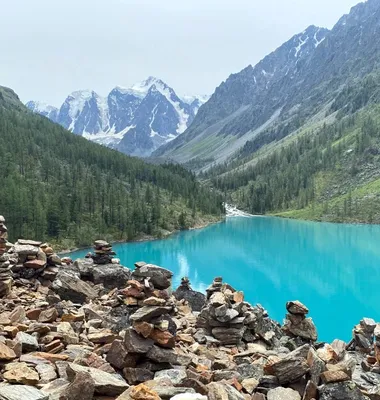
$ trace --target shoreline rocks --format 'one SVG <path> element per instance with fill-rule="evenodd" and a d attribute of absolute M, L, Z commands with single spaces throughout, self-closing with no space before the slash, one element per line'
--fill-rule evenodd
<path fill-rule="evenodd" d="M 4 278 L 12 280 L 0 299 L 0 372 L 3 381 L 0 385 L 0 399 L 43 400 L 104 400 L 306 400 L 319 399 L 380 400 L 380 324 L 369 318 L 364 318 L 353 329 L 351 342 L 318 343 L 316 326 L 308 316 L 309 309 L 297 300 L 286 303 L 287 314 L 283 326 L 270 318 L 262 306 L 250 304 L 244 300 L 244 295 L 217 276 L 205 294 L 193 291 L 187 278 L 182 278 L 180 287 L 173 292 L 172 272 L 156 265 L 137 262 L 133 272 L 117 263 L 108 242 L 95 241 L 96 256 L 72 262 L 67 258 L 63 264 L 48 244 L 21 239 L 13 245 L 8 243 L 4 217 L 0 217 L 0 279 L 4 267 Z"/>

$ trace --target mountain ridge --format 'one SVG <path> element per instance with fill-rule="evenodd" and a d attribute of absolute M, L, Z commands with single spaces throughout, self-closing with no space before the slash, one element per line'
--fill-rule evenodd
<path fill-rule="evenodd" d="M 160 79 L 151 76 L 129 88 L 118 86 L 112 89 L 106 97 L 101 96 L 93 90 L 81 90 L 72 92 L 66 99 L 59 109 L 44 103 L 35 101 L 26 102 L 27 107 L 61 125 L 72 132 L 109 147 L 117 149 L 127 154 L 145 157 L 161 145 L 171 140 L 184 131 L 191 122 L 203 103 L 207 100 L 207 96 L 187 96 L 183 99 L 178 96 L 173 89 Z"/>

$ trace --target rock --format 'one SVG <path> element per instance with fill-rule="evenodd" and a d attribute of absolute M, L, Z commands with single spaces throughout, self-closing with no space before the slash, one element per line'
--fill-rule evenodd
<path fill-rule="evenodd" d="M 243 395 L 236 390 L 233 386 L 226 384 L 228 383 L 216 382 L 212 382 L 207 386 L 208 388 L 208 399 L 211 400 L 244 400 L 244 399 Z"/>
<path fill-rule="evenodd" d="M 87 283 L 78 279 L 75 275 L 64 272 L 59 272 L 58 276 L 54 281 L 51 288 L 60 296 L 62 300 L 69 300 L 75 303 L 84 303 L 88 300 L 97 298 L 97 294 L 93 288 Z"/>
<path fill-rule="evenodd" d="M 42 323 L 47 323 L 55 321 L 58 317 L 58 313 L 55 307 L 51 308 L 46 310 L 44 310 L 39 314 L 38 321 Z"/>
<path fill-rule="evenodd" d="M 317 352 L 313 349 L 315 348 L 310 348 L 307 358 L 307 362 L 309 366 L 310 370 L 311 381 L 317 385 L 319 384 L 320 378 L 321 373 L 325 371 L 326 367 L 324 361 L 318 357 Z"/>
<path fill-rule="evenodd" d="M 37 269 L 43 268 L 46 264 L 46 261 L 35 259 L 36 260 L 31 260 L 24 263 L 24 267 L 28 268 Z"/>
<path fill-rule="evenodd" d="M 231 328 L 217 327 L 212 329 L 212 333 L 215 338 L 220 341 L 224 344 L 226 345 L 239 343 L 243 337 L 245 329 L 244 327 L 240 328 Z"/>
<path fill-rule="evenodd" d="M 130 368 L 128 367 L 123 369 L 123 375 L 127 381 L 129 385 L 134 385 L 151 380 L 153 379 L 154 375 L 154 373 L 147 369 L 141 368 Z"/>
<path fill-rule="evenodd" d="M 57 374 L 53 365 L 49 364 L 45 363 L 47 364 L 39 364 L 35 366 L 35 368 L 38 373 L 40 377 L 39 383 L 42 384 L 46 384 L 56 379 L 57 379 Z"/>
<path fill-rule="evenodd" d="M 153 306 L 144 306 L 136 311 L 135 313 L 130 316 L 130 320 L 133 322 L 144 322 L 152 320 L 154 318 L 170 312 L 172 308 L 171 307 Z"/>
<path fill-rule="evenodd" d="M 138 280 L 144 278 L 150 278 L 150 282 L 154 285 L 155 288 L 160 289 L 168 289 L 171 285 L 172 272 L 170 271 L 152 264 L 146 264 L 135 269 L 132 274 L 133 278 Z"/>
<path fill-rule="evenodd" d="M 172 396 L 170 400 L 208 400 L 207 396 L 202 395 L 197 393 L 184 393 L 182 394 L 178 394 L 173 397 Z"/>
<path fill-rule="evenodd" d="M 321 379 L 324 384 L 332 383 L 336 382 L 340 382 L 349 380 L 350 378 L 345 372 L 341 371 L 337 370 L 339 371 L 326 371 L 321 374 Z"/>
<path fill-rule="evenodd" d="M 10 348 L 0 341 L 0 361 L 7 361 L 15 359 L 17 357 L 14 351 Z"/>
<path fill-rule="evenodd" d="M 133 324 L 133 329 L 145 338 L 148 338 L 151 334 L 154 328 L 154 325 L 147 322 L 137 322 Z"/>
<path fill-rule="evenodd" d="M 115 400 L 161 400 L 160 396 L 153 390 L 148 387 L 148 386 L 144 384 L 140 384 L 129 389 Z"/>
<path fill-rule="evenodd" d="M 297 300 L 295 301 L 290 301 L 286 303 L 286 308 L 289 313 L 296 315 L 304 315 L 308 314 L 309 311 L 307 307 Z"/>
<path fill-rule="evenodd" d="M 162 346 L 162 347 L 173 348 L 175 347 L 175 337 L 168 331 L 162 331 L 159 329 L 154 329 L 150 335 L 150 338 L 156 343 Z"/>
<path fill-rule="evenodd" d="M 298 392 L 290 388 L 287 388 L 280 387 L 273 389 L 269 390 L 267 396 L 267 400 L 301 400 L 301 397 Z"/>
<path fill-rule="evenodd" d="M 39 374 L 33 369 L 28 367 L 26 363 L 13 363 L 12 367 L 4 372 L 3 376 L 8 382 L 12 383 L 16 383 L 26 385 L 36 385 L 39 381 Z M 9 365 L 6 366 L 9 368 Z"/>
<path fill-rule="evenodd" d="M 114 375 L 100 370 L 95 368 L 81 366 L 76 364 L 70 363 L 69 365 L 73 371 L 77 373 L 82 372 L 88 373 L 94 381 L 95 389 L 95 393 L 102 395 L 113 396 L 119 395 L 124 392 L 128 388 L 128 384 L 118 375 Z"/>
<path fill-rule="evenodd" d="M 338 383 L 334 383 L 327 385 L 323 385 L 319 390 L 319 400 L 368 400 L 368 397 L 364 396 L 357 386 L 352 382 L 340 382 Z"/>
<path fill-rule="evenodd" d="M 174 385 L 180 385 L 184 379 L 185 380 L 187 377 L 186 370 L 182 369 L 167 369 L 169 370 L 164 370 L 156 372 L 154 378 L 155 380 L 164 379 L 169 379 L 172 383 Z"/>
<path fill-rule="evenodd" d="M 114 288 L 123 288 L 127 285 L 127 281 L 131 278 L 131 272 L 128 268 L 113 264 L 107 264 L 103 265 L 94 265 L 92 269 L 92 281 L 96 284 L 102 283 L 105 288 L 113 289 Z"/>
<path fill-rule="evenodd" d="M 166 304 L 166 300 L 161 298 L 158 298 L 153 296 L 144 300 L 143 303 L 144 306 L 162 306 Z"/>
<path fill-rule="evenodd" d="M 206 297 L 203 293 L 199 292 L 193 290 L 188 287 L 183 287 L 181 284 L 173 294 L 177 300 L 183 300 L 183 299 L 187 301 L 193 311 L 201 311 L 201 310 L 204 306 L 206 301 Z"/>
<path fill-rule="evenodd" d="M 66 388 L 64 392 L 61 396 L 59 400 L 71 400 L 75 399 L 86 400 L 92 400 L 94 395 L 95 389 L 95 385 L 94 381 L 89 373 L 85 372 L 76 372 L 70 385 Z"/>
<path fill-rule="evenodd" d="M 306 385 L 302 399 L 303 400 L 312 400 L 317 398 L 318 393 L 318 389 L 316 384 L 310 380 L 309 380 Z"/>
<path fill-rule="evenodd" d="M 14 252 L 18 254 L 19 256 L 24 255 L 37 255 L 39 249 L 37 246 L 28 244 L 22 244 L 16 243 L 14 247 Z"/>
<path fill-rule="evenodd" d="M 106 357 L 106 361 L 108 362 L 113 366 L 121 370 L 125 367 L 126 367 L 127 359 L 127 352 L 123 344 L 122 340 L 117 339 L 113 341 L 109 351 L 108 352 Z"/>
<path fill-rule="evenodd" d="M 15 340 L 21 343 L 22 347 L 22 352 L 24 353 L 28 352 L 32 352 L 39 349 L 39 345 L 36 337 L 31 335 L 24 332 L 18 332 L 15 338 Z"/>
<path fill-rule="evenodd" d="M 256 379 L 252 377 L 253 378 L 247 378 L 242 380 L 241 383 L 242 387 L 244 388 L 247 393 L 252 394 L 253 392 L 257 387 L 259 383 L 260 382 Z"/>
<path fill-rule="evenodd" d="M 16 385 L 0 384 L 0 400 L 49 400 L 49 395 L 44 393 L 41 391 L 31 386 L 23 385 Z"/>
<path fill-rule="evenodd" d="M 151 339 L 146 339 L 140 336 L 134 329 L 130 328 L 126 331 L 124 339 L 124 345 L 127 351 L 133 353 L 145 354 L 146 353 L 151 349 L 154 343 L 155 342 Z"/>
<path fill-rule="evenodd" d="M 111 343 L 116 339 L 120 337 L 109 330 L 101 330 L 103 331 L 92 332 L 88 333 L 87 336 L 88 340 L 96 344 L 102 344 Z"/>
<path fill-rule="evenodd" d="M 287 326 L 288 331 L 292 333 L 293 335 L 298 336 L 305 339 L 315 341 L 317 340 L 317 331 L 315 326 L 311 318 L 307 318 L 296 324 L 292 323 Z"/>
<path fill-rule="evenodd" d="M 160 363 L 168 363 L 174 365 L 178 364 L 178 359 L 177 355 L 173 350 L 169 349 L 165 349 L 155 345 L 153 345 L 153 346 L 146 355 L 147 358 L 155 362 Z"/>
<path fill-rule="evenodd" d="M 280 384 L 287 384 L 296 381 L 304 375 L 309 371 L 309 367 L 306 361 L 306 355 L 308 354 L 310 347 L 309 345 L 305 345 L 295 350 L 282 359 L 278 361 L 273 363 L 272 367 L 274 375 L 278 378 Z"/>
<path fill-rule="evenodd" d="M 62 378 L 59 378 L 47 384 L 43 385 L 42 389 L 41 387 L 41 392 L 50 396 L 48 400 L 59 400 L 60 396 L 64 393 L 66 389 L 69 385 L 70 384 L 67 380 Z"/>

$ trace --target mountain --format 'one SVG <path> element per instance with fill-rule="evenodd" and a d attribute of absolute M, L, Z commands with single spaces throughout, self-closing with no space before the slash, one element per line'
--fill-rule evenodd
<path fill-rule="evenodd" d="M 249 140 L 265 136 L 268 129 L 286 131 L 291 134 L 303 126 L 305 122 L 313 118 L 322 118 L 325 109 L 353 79 L 361 78 L 379 67 L 380 44 L 376 39 L 380 31 L 380 0 L 369 0 L 352 8 L 351 12 L 340 19 L 331 31 L 313 26 L 295 36 L 261 61 L 255 67 L 249 66 L 237 74 L 232 75 L 218 87 L 210 99 L 201 109 L 188 129 L 179 137 L 157 150 L 154 155 L 189 164 L 198 169 L 206 169 L 215 164 L 219 164 L 234 158 L 234 154 Z"/>
<path fill-rule="evenodd" d="M 109 240 L 129 240 L 149 236 L 159 237 L 177 229 L 182 229 L 220 219 L 223 213 L 221 197 L 198 183 L 194 175 L 178 165 L 167 164 L 158 166 L 145 163 L 141 160 L 98 145 L 68 131 L 46 118 L 32 112 L 22 104 L 12 90 L 0 86 L 0 157 L 3 169 L 3 177 L 1 190 L 0 215 L 6 216 L 9 230 L 12 235 L 11 240 L 28 237 L 33 237 L 58 243 L 65 248 L 89 245 L 95 237 L 105 237 Z M 99 105 L 96 95 L 90 93 L 80 98 L 86 100 L 88 107 Z M 88 120 L 88 126 L 99 123 Z"/>
<path fill-rule="evenodd" d="M 206 96 L 187 96 L 183 99 L 179 98 L 171 87 L 161 80 L 150 76 L 148 79 L 129 88 L 115 87 L 105 98 L 90 90 L 83 90 L 74 92 L 67 97 L 59 110 L 51 106 L 42 103 L 31 101 L 26 104 L 31 110 L 49 118 L 71 131 L 88 139 L 131 155 L 147 157 L 160 146 L 172 140 L 185 130 L 193 120 L 201 105 L 208 100 Z"/>
<path fill-rule="evenodd" d="M 225 118 L 219 133 L 221 139 L 238 142 L 242 138 L 252 137 L 222 162 L 214 158 L 210 161 L 203 159 L 192 161 L 197 169 L 209 170 L 201 175 L 227 196 L 228 200 L 253 213 L 275 213 L 290 217 L 339 222 L 380 222 L 379 196 L 380 190 L 380 45 L 376 39 L 380 33 L 380 0 L 370 0 L 355 6 L 348 15 L 343 16 L 318 46 L 298 64 L 292 75 L 286 74 L 277 81 L 268 84 L 267 93 L 262 92 L 254 103 L 248 102 L 245 109 L 241 107 L 233 114 L 233 106 L 225 113 L 232 112 Z M 186 153 L 188 146 L 196 139 L 201 147 L 203 131 L 198 135 L 197 126 L 214 126 L 215 113 L 209 107 L 214 96 L 203 106 L 191 127 L 182 136 L 163 148 L 162 153 L 171 152 L 174 159 Z M 220 103 L 225 105 L 232 104 L 230 89 Z M 251 68 L 238 75 L 240 80 L 249 80 Z"/>

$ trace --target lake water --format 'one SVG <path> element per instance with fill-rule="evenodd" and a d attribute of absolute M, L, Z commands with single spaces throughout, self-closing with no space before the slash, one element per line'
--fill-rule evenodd
<path fill-rule="evenodd" d="M 235 217 L 200 230 L 188 231 L 173 235 L 167 239 L 156 241 L 113 245 L 123 265 L 132 268 L 135 261 L 147 261 L 174 271 L 174 288 L 178 285 L 181 277 L 188 276 L 194 289 L 203 291 L 212 281 L 215 276 L 220 276 L 237 289 L 244 291 L 246 300 L 254 304 L 260 303 L 268 310 L 270 317 L 282 322 L 285 315 L 285 303 L 289 300 L 299 300 L 309 307 L 310 314 L 317 326 L 320 340 L 331 341 L 336 338 L 350 341 L 352 328 L 363 317 L 370 317 L 380 321 L 380 226 L 354 225 L 345 225 L 307 222 L 267 217 Z M 83 257 L 88 251 L 83 250 L 71 254 L 72 258 Z"/>

